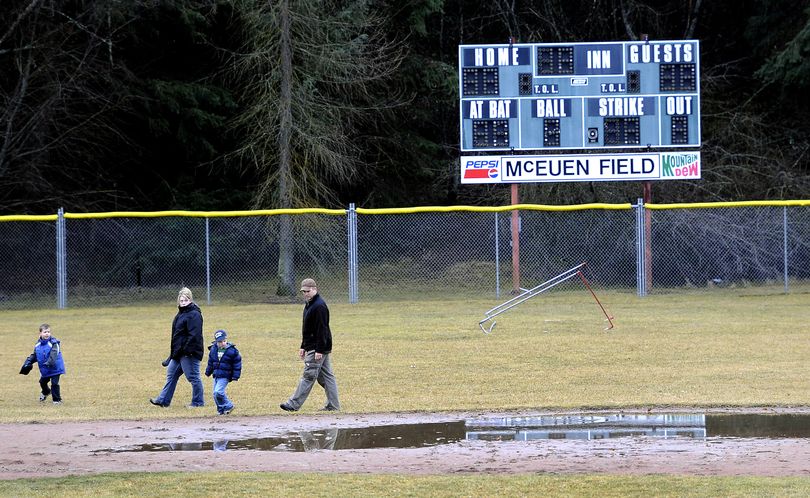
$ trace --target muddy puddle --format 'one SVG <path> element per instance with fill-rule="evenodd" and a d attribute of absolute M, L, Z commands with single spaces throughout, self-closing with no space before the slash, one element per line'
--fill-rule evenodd
<path fill-rule="evenodd" d="M 305 431 L 293 431 L 268 437 L 244 439 L 223 439 L 191 442 L 186 441 L 151 443 L 120 449 L 107 449 L 100 452 L 205 451 L 249 450 L 284 452 L 305 452 L 321 450 L 348 450 L 386 448 L 413 448 L 455 444 L 464 441 L 527 441 L 548 439 L 561 440 L 589 440 L 633 437 L 658 438 L 810 438 L 810 414 L 709 414 L 691 413 L 663 414 L 620 413 L 616 414 L 579 414 L 515 417 L 485 417 L 447 422 L 373 426 L 348 428 L 329 428 Z"/>

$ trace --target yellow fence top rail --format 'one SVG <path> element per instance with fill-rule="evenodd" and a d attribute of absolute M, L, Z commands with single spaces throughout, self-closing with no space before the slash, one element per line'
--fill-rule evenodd
<path fill-rule="evenodd" d="M 214 218 L 310 214 L 345 215 L 348 210 L 342 209 L 308 208 L 290 209 L 246 210 L 238 211 L 186 211 L 182 210 L 141 212 L 116 211 L 93 213 L 64 213 L 64 218 L 69 219 L 145 218 L 179 217 Z M 355 208 L 358 214 L 371 215 L 461 212 L 508 212 L 517 210 L 522 211 L 569 211 L 592 210 L 631 210 L 634 204 L 626 203 L 611 204 L 605 203 L 589 203 L 591 204 L 563 205 L 521 204 L 500 206 L 424 206 L 397 208 Z M 774 200 L 766 201 L 714 202 L 665 204 L 645 203 L 646 208 L 654 210 L 750 207 L 769 207 L 810 206 L 810 200 Z M 56 213 L 46 215 L 0 215 L 0 222 L 27 221 L 55 221 L 57 217 Z"/>
<path fill-rule="evenodd" d="M 58 218 L 56 214 L 52 214 L 50 215 L 8 215 L 0 216 L 0 221 L 54 221 Z"/>
<path fill-rule="evenodd" d="M 502 206 L 427 206 L 400 208 L 377 208 L 373 209 L 365 208 L 356 208 L 358 214 L 376 215 L 395 214 L 405 214 L 439 212 L 505 212 L 517 210 L 560 211 L 587 210 L 588 209 L 603 209 L 624 210 L 632 208 L 631 204 L 595 204 L 588 204 L 557 206 L 533 204 L 521 204 Z"/>
<path fill-rule="evenodd" d="M 773 200 L 769 201 L 750 201 L 728 202 L 681 203 L 675 204 L 659 204 L 651 203 L 645 204 L 646 208 L 659 210 L 674 209 L 689 209 L 712 208 L 752 207 L 776 207 L 799 206 L 810 206 L 810 200 Z"/>
<path fill-rule="evenodd" d="M 295 209 L 279 209 L 257 210 L 227 211 L 184 211 L 180 210 L 170 211 L 140 212 L 117 212 L 95 213 L 65 213 L 65 218 L 72 219 L 92 219 L 120 217 L 135 217 L 142 218 L 165 217 L 194 217 L 201 218 L 234 217 L 267 216 L 273 215 L 296 214 L 315 214 L 344 215 L 346 211 L 342 209 L 310 208 L 297 208 Z"/>

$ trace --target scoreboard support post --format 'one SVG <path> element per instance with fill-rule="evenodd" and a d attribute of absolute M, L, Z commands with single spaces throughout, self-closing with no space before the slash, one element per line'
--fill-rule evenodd
<path fill-rule="evenodd" d="M 651 182 L 646 180 L 643 184 L 643 201 L 645 206 L 644 211 L 644 262 L 646 289 L 652 289 L 652 261 L 651 238 L 651 214 L 650 210 L 646 208 L 647 204 L 652 202 L 651 189 Z"/>
<path fill-rule="evenodd" d="M 512 294 L 518 294 L 521 292 L 520 281 L 520 214 L 518 210 L 512 210 L 511 215 L 512 265 Z M 511 204 L 515 205 L 519 204 L 519 192 L 517 183 L 511 183 Z"/>

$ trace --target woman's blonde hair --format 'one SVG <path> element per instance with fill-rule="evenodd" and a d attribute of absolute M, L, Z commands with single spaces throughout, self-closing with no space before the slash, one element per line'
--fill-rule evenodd
<path fill-rule="evenodd" d="M 178 300 L 178 306 L 179 304 L 180 298 L 184 296 L 188 298 L 189 301 L 193 301 L 193 297 L 192 292 L 189 288 L 185 287 L 184 287 L 180 289 L 177 300 Z"/>

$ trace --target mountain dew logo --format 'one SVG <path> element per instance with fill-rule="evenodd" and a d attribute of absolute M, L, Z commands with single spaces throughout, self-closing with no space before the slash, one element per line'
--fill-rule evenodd
<path fill-rule="evenodd" d="M 662 177 L 691 178 L 700 178 L 701 174 L 700 169 L 700 158 L 699 153 L 667 153 L 661 154 L 661 161 Z"/>

